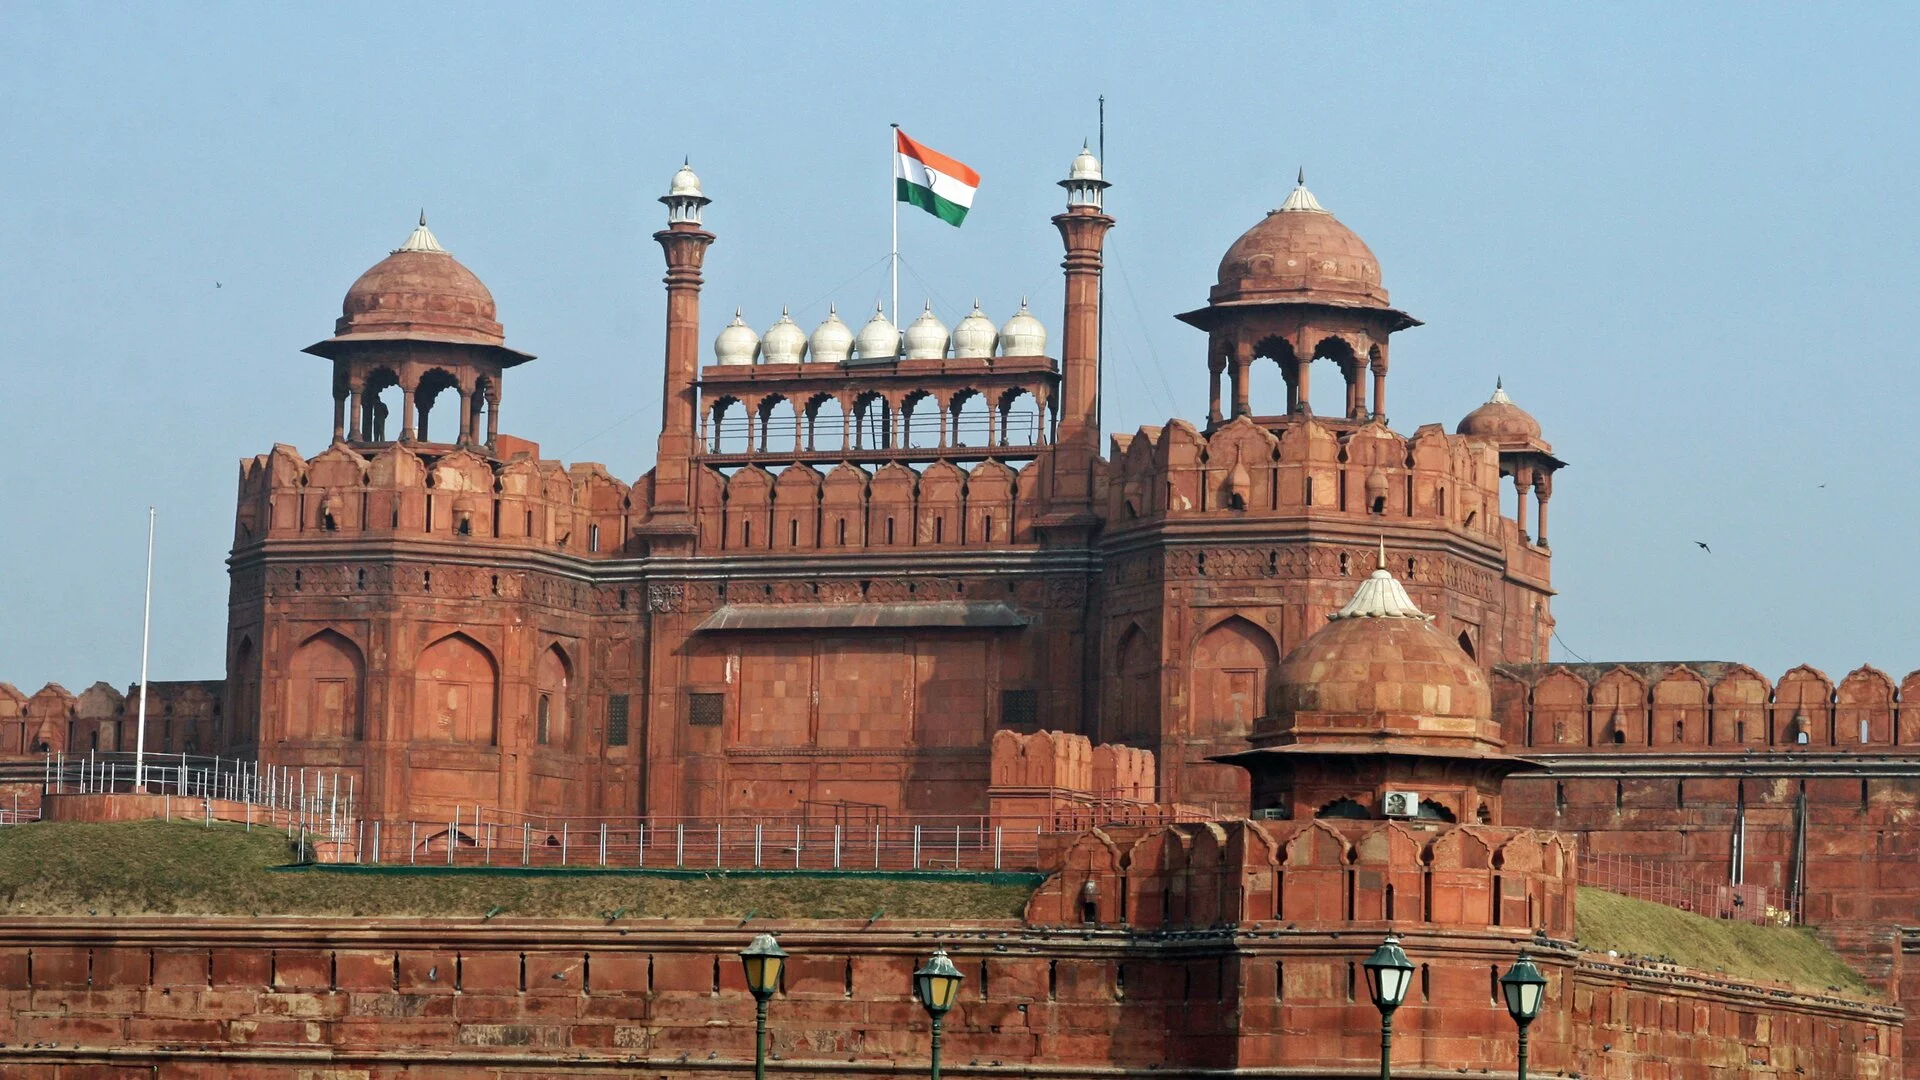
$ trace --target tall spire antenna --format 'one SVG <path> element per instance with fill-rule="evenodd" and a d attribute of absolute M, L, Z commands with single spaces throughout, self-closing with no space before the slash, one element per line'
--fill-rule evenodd
<path fill-rule="evenodd" d="M 1094 434 L 1097 446 L 1103 427 L 1105 357 L 1104 359 L 1104 327 L 1106 311 L 1104 300 L 1104 289 L 1105 277 L 1103 272 L 1097 286 L 1097 298 L 1098 310 L 1096 332 L 1096 356 L 1099 362 L 1097 368 L 1094 411 Z M 1107 153 L 1105 149 L 1104 93 L 1098 96 L 1098 141 L 1101 173 L 1103 177 L 1107 169 Z"/>
<path fill-rule="evenodd" d="M 1304 187 L 1304 166 L 1300 166 L 1298 170 L 1296 180 L 1297 186 Z"/>

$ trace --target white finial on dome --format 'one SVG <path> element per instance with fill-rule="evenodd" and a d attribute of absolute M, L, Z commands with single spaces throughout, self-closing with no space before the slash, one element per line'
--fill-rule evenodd
<path fill-rule="evenodd" d="M 1275 212 L 1307 212 L 1328 213 L 1307 188 L 1304 181 L 1304 167 L 1298 171 L 1296 187 Z"/>
<path fill-rule="evenodd" d="M 837 307 L 831 304 L 829 316 L 814 331 L 808 340 L 813 363 L 844 363 L 849 359 L 855 339 L 853 332 L 837 315 Z"/>
<path fill-rule="evenodd" d="M 970 313 L 957 324 L 952 333 L 953 352 L 954 358 L 967 359 L 992 358 L 998 341 L 998 332 L 995 326 L 982 310 L 976 298 Z"/>
<path fill-rule="evenodd" d="M 1419 610 L 1399 581 L 1385 567 L 1384 537 L 1381 537 L 1379 552 L 1380 566 L 1366 579 L 1360 583 L 1353 596 L 1342 609 L 1329 616 L 1330 620 L 1357 618 L 1392 618 L 1430 621 L 1431 617 Z"/>
<path fill-rule="evenodd" d="M 1047 333 L 1043 325 L 1029 310 L 1027 300 L 1023 297 L 1018 312 L 1001 328 L 1000 335 L 1002 356 L 1044 356 L 1047 344 Z"/>
<path fill-rule="evenodd" d="M 420 213 L 417 226 L 395 252 L 425 252 L 446 254 L 445 249 L 441 246 L 432 232 L 428 229 L 424 209 Z"/>
<path fill-rule="evenodd" d="M 787 308 L 783 307 L 780 320 L 767 330 L 761 339 L 761 355 L 763 364 L 792 364 L 802 362 L 808 345 L 808 337 L 791 318 Z"/>
<path fill-rule="evenodd" d="M 949 337 L 947 327 L 932 313 L 930 299 L 925 304 L 922 315 L 917 318 L 907 328 L 904 335 L 905 347 L 904 355 L 907 360 L 945 358 Z"/>
<path fill-rule="evenodd" d="M 886 318 L 883 305 L 877 302 L 875 312 L 859 333 L 855 343 L 858 359 L 863 362 L 875 362 L 898 359 L 900 347 L 900 334 L 894 324 Z"/>
<path fill-rule="evenodd" d="M 1489 399 L 1489 403 L 1512 404 L 1512 400 L 1504 391 L 1502 377 L 1496 376 L 1496 388 L 1493 394 Z"/>
<path fill-rule="evenodd" d="M 736 308 L 735 317 L 716 337 L 714 348 L 717 363 L 723 365 L 751 365 L 760 349 L 760 338 L 744 321 L 741 309 Z"/>
<path fill-rule="evenodd" d="M 701 209 L 712 201 L 703 195 L 699 178 L 690 167 L 689 157 L 671 179 L 669 192 L 658 200 L 669 208 L 669 225 L 680 223 L 701 224 Z"/>

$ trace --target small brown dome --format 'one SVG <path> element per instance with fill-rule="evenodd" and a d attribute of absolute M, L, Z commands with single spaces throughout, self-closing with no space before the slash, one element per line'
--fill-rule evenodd
<path fill-rule="evenodd" d="M 1514 403 L 1497 380 L 1495 393 L 1488 401 L 1467 414 L 1457 426 L 1456 432 L 1461 435 L 1490 437 L 1505 442 L 1541 442 L 1542 430 L 1537 420 Z"/>
<path fill-rule="evenodd" d="M 1268 736 L 1286 736 L 1302 743 L 1387 738 L 1432 749 L 1476 742 L 1483 750 L 1499 748 L 1500 735 L 1492 720 L 1491 691 L 1481 667 L 1453 640 L 1434 627 L 1388 570 L 1380 569 L 1363 582 L 1347 605 L 1280 662 L 1272 681 Z"/>
<path fill-rule="evenodd" d="M 1365 242 L 1318 203 L 1301 183 L 1283 204 L 1235 241 L 1220 262 L 1213 302 L 1239 299 L 1269 299 L 1290 296 L 1339 304 L 1385 307 L 1389 296 L 1382 284 L 1378 261 Z"/>
<path fill-rule="evenodd" d="M 1345 618 L 1328 623 L 1284 659 L 1276 671 L 1273 710 L 1284 729 L 1290 717 L 1300 713 L 1336 714 L 1352 718 L 1398 714 L 1441 720 L 1481 722 L 1491 718 L 1491 692 L 1479 667 L 1462 649 L 1423 618 Z"/>
<path fill-rule="evenodd" d="M 361 275 L 346 294 L 335 332 L 337 337 L 360 337 L 503 345 L 504 337 L 491 293 L 478 277 L 447 253 L 427 229 L 423 215 L 420 225 L 400 248 Z"/>

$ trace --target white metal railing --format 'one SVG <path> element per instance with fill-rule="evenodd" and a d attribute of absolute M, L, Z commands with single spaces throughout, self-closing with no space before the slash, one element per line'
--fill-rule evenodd
<path fill-rule="evenodd" d="M 269 765 L 246 759 L 186 755 L 146 754 L 144 793 L 140 789 L 134 754 L 123 752 L 95 752 L 73 757 L 51 752 L 45 755 L 42 789 L 45 794 L 145 794 L 198 802 L 203 816 L 285 826 L 296 832 L 338 843 L 350 836 L 357 806 L 356 776 L 327 770 Z M 229 807 L 216 808 L 215 803 L 237 804 L 243 808 L 237 817 Z"/>
<path fill-rule="evenodd" d="M 1037 866 L 1043 826 L 1036 824 L 995 824 L 986 820 L 892 818 L 869 822 L 823 821 L 792 817 L 746 818 L 502 819 L 506 816 L 469 807 L 456 811 L 443 821 L 373 819 L 353 822 L 351 837 L 313 852 L 318 861 L 336 863 L 519 867 L 587 867 L 640 869 L 730 869 L 838 871 L 972 871 L 1031 870 Z"/>

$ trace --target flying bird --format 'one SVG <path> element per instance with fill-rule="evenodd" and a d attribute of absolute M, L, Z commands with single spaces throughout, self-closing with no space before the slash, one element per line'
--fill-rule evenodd
<path fill-rule="evenodd" d="M 216 281 L 216 289 L 219 289 L 223 287 L 221 282 Z"/>
<path fill-rule="evenodd" d="M 1694 541 L 1698 547 L 1710 554 L 1711 554 L 1711 549 L 1707 543 L 1699 541 Z"/>

